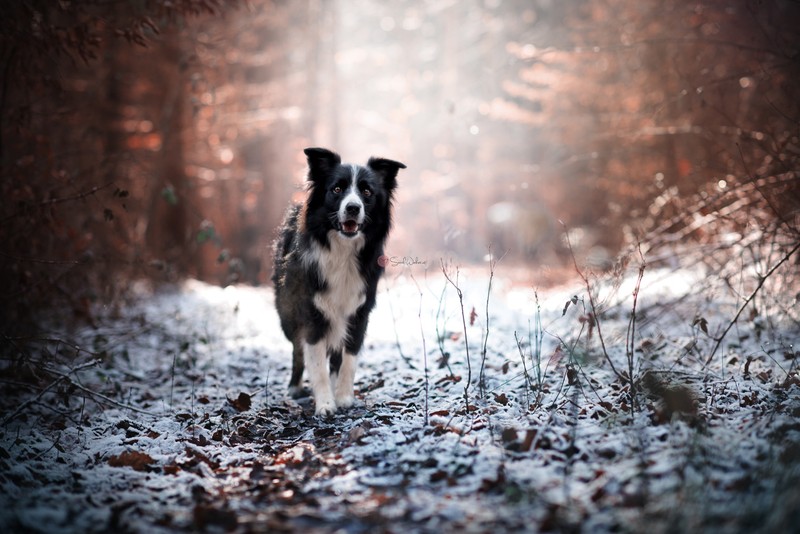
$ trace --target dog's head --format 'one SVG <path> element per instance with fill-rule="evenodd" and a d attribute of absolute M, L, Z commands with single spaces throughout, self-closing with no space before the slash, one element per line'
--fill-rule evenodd
<path fill-rule="evenodd" d="M 346 238 L 354 238 L 360 235 L 387 234 L 390 223 L 390 209 L 394 191 L 397 185 L 396 179 L 399 169 L 407 168 L 404 164 L 383 158 L 370 158 L 365 166 L 350 164 L 342 164 L 340 156 L 332 151 L 321 148 L 308 148 L 304 151 L 307 157 L 309 168 L 308 178 L 311 189 L 306 207 L 307 227 L 327 235 L 328 231 L 334 230 Z"/>

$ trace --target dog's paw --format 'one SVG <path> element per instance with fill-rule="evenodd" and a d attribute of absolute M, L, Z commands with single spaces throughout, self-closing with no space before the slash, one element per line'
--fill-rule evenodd
<path fill-rule="evenodd" d="M 336 406 L 332 400 L 330 401 L 316 402 L 315 414 L 316 416 L 325 417 L 332 417 L 336 410 Z"/>
<path fill-rule="evenodd" d="M 348 394 L 337 395 L 335 401 L 337 407 L 346 409 L 351 407 L 355 404 L 355 399 L 352 393 Z"/>

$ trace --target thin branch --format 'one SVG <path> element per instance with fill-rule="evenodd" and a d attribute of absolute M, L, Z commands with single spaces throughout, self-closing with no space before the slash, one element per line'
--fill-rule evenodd
<path fill-rule="evenodd" d="M 632 416 L 636 402 L 635 389 L 635 384 L 633 377 L 635 352 L 636 313 L 639 293 L 641 288 L 641 284 L 646 266 L 646 263 L 641 248 L 641 243 L 637 243 L 641 262 L 639 267 L 638 274 L 633 294 L 633 301 L 631 315 L 626 336 L 626 354 L 628 366 L 630 406 Z"/>
<path fill-rule="evenodd" d="M 419 293 L 419 299 L 418 319 L 422 343 L 423 359 L 424 380 L 425 396 L 424 427 L 429 427 L 429 379 L 426 341 L 422 318 L 423 300 L 423 292 L 412 272 L 410 277 L 416 286 Z"/>
<path fill-rule="evenodd" d="M 792 232 L 797 233 L 797 229 L 790 223 L 786 220 L 781 212 L 773 203 L 759 185 L 757 179 L 753 176 L 745 159 L 741 145 L 737 141 L 736 145 L 739 152 L 740 158 L 745 171 L 750 179 L 754 187 L 765 201 L 776 217 L 781 223 L 786 225 Z"/>
<path fill-rule="evenodd" d="M 388 284 L 386 290 L 389 308 L 393 324 L 393 328 L 395 337 L 395 345 L 399 355 L 404 362 L 413 370 L 417 370 L 417 367 L 413 363 L 410 357 L 405 355 L 402 349 L 401 343 L 397 326 L 397 320 L 392 303 L 392 298 Z"/>
<path fill-rule="evenodd" d="M 710 355 L 704 365 L 709 365 L 724 339 L 728 333 L 737 322 L 740 316 L 745 309 L 751 302 L 759 291 L 763 286 L 768 278 L 796 252 L 800 249 L 800 242 L 798 242 L 786 255 L 763 276 L 761 277 L 757 286 L 741 306 L 734 317 L 722 333 L 716 340 L 716 343 Z"/>
<path fill-rule="evenodd" d="M 602 333 L 600 321 L 597 313 L 597 309 L 591 289 L 590 283 L 587 277 L 577 264 L 577 260 L 565 225 L 561 224 L 564 226 L 566 240 L 573 262 L 574 267 L 577 273 L 584 283 L 588 294 L 594 322 L 597 328 L 598 336 L 605 359 L 609 364 L 612 370 L 617 377 L 624 380 L 623 376 L 615 367 L 607 351 Z M 631 381 L 633 379 L 629 377 Z"/>
<path fill-rule="evenodd" d="M 55 198 L 41 201 L 35 204 L 25 206 L 16 212 L 9 215 L 0 221 L 0 224 L 3 224 L 14 218 L 18 217 L 32 209 L 39 208 L 43 208 L 63 203 L 87 198 L 102 190 L 112 186 L 114 182 L 110 182 L 103 185 L 95 186 L 88 190 L 74 195 L 59 198 Z"/>
<path fill-rule="evenodd" d="M 65 376 L 60 376 L 39 392 L 39 394 L 19 405 L 16 410 L 7 416 L 0 425 L 5 426 L 19 415 L 24 409 L 40 400 L 43 396 L 66 378 Z"/>
<path fill-rule="evenodd" d="M 98 398 L 119 408 L 130 410 L 139 413 L 147 415 L 156 416 L 157 414 L 128 404 L 117 401 L 100 393 L 94 391 L 80 384 L 70 380 L 70 383 L 93 398 Z M 48 372 L 55 374 L 61 374 L 55 371 L 47 369 Z"/>
<path fill-rule="evenodd" d="M 458 284 L 458 267 L 456 270 L 456 282 L 453 281 L 447 272 L 443 260 L 440 260 L 442 271 L 446 279 L 455 289 L 459 298 L 464 335 L 464 339 L 466 354 L 468 374 L 464 389 L 465 407 L 465 413 L 469 413 L 469 395 L 468 391 L 470 386 L 472 373 L 471 368 L 471 363 L 468 340 L 467 327 L 463 301 L 463 293 Z"/>
<path fill-rule="evenodd" d="M 483 342 L 480 373 L 479 384 L 481 395 L 485 397 L 486 392 L 485 389 L 485 365 L 487 354 L 487 348 L 489 336 L 489 324 L 490 326 L 489 309 L 490 299 L 494 276 L 494 269 L 498 262 L 502 260 L 505 255 L 502 256 L 498 259 L 494 259 L 490 245 L 489 250 L 489 262 L 490 274 L 487 291 L 485 307 L 485 333 Z"/>

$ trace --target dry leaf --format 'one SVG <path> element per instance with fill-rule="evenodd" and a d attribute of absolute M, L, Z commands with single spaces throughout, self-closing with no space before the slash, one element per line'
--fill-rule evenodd
<path fill-rule="evenodd" d="M 126 451 L 117 456 L 111 456 L 108 461 L 108 464 L 113 467 L 130 467 L 136 471 L 145 472 L 149 472 L 154 470 L 153 464 L 155 463 L 155 460 L 147 454 L 135 451 Z"/>
<path fill-rule="evenodd" d="M 228 403 L 235 409 L 240 412 L 244 412 L 250 409 L 252 404 L 251 397 L 248 393 L 241 392 L 237 398 L 238 399 L 234 399 L 228 398 Z"/>

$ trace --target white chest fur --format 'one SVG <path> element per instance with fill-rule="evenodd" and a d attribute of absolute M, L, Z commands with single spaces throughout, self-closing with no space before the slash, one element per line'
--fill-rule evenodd
<path fill-rule="evenodd" d="M 316 263 L 316 269 L 321 279 L 326 285 L 326 289 L 314 296 L 314 303 L 330 323 L 330 329 L 327 340 L 328 346 L 340 348 L 346 338 L 348 320 L 365 301 L 365 285 L 359 271 L 357 256 L 364 245 L 364 237 L 360 235 L 354 238 L 347 238 L 332 230 L 328 235 L 330 246 L 329 250 L 314 243 L 304 259 L 310 268 L 315 268 L 311 264 Z"/>

